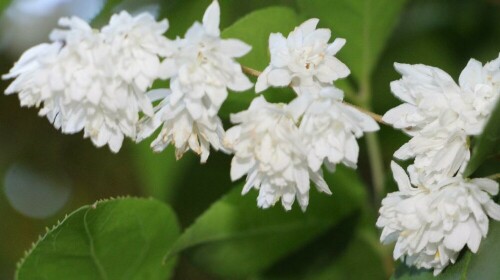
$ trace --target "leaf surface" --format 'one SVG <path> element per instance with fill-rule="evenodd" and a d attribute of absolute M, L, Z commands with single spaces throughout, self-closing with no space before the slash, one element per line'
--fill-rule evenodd
<path fill-rule="evenodd" d="M 127 198 L 122 198 L 98 202 L 93 205 L 82 207 L 69 215 L 38 241 L 19 264 L 16 274 L 16 280 L 60 279 L 167 279 L 171 274 L 177 259 L 173 259 L 166 264 L 161 263 L 164 255 L 179 235 L 179 230 L 175 215 L 169 207 L 158 201 L 149 199 Z"/>

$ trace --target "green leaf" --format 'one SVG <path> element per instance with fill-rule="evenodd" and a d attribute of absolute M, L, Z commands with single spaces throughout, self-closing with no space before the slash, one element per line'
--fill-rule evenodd
<path fill-rule="evenodd" d="M 106 0 L 104 5 L 100 13 L 91 21 L 91 25 L 95 28 L 103 26 L 108 22 L 113 13 L 115 8 L 123 2 L 126 0 Z"/>
<path fill-rule="evenodd" d="M 433 276 L 432 271 L 426 270 L 418 270 L 414 268 L 410 268 L 403 264 L 399 265 L 392 279 L 397 280 L 404 280 L 408 279 L 415 280 L 453 280 L 458 279 L 462 280 L 471 279 L 498 279 L 500 272 L 500 267 L 498 261 L 500 257 L 500 222 L 491 221 L 488 237 L 482 240 L 480 247 L 476 255 L 467 250 L 463 251 L 456 264 L 449 265 L 437 278 Z"/>
<path fill-rule="evenodd" d="M 395 24 L 405 0 L 338 0 L 334 1 L 316 0 L 298 0 L 299 6 L 303 15 L 307 17 L 312 17 L 321 19 L 319 25 L 332 29 L 333 36 L 347 39 L 346 45 L 339 53 L 339 57 L 351 70 L 353 76 L 361 83 L 365 83 L 369 80 L 374 67 Z"/>
<path fill-rule="evenodd" d="M 241 197 L 241 187 L 236 188 L 214 204 L 187 229 L 173 246 L 167 257 L 171 257 L 182 251 L 187 250 L 193 261 L 206 269 L 226 278 L 239 278 L 251 276 L 267 268 L 277 261 L 291 252 L 299 248 L 328 229 L 358 208 L 364 198 L 364 189 L 355 172 L 340 167 L 333 176 L 328 174 L 329 184 L 332 189 L 333 197 L 318 193 L 312 185 L 310 203 L 306 213 L 302 213 L 297 205 L 289 212 L 285 212 L 279 204 L 270 209 L 264 210 L 258 208 L 256 204 L 257 191 L 253 190 L 245 196 Z"/>
<path fill-rule="evenodd" d="M 346 247 L 340 256 L 329 264 L 318 271 L 314 271 L 308 279 L 315 280 L 348 279 L 370 279 L 374 280 L 378 279 L 382 280 L 387 278 L 383 269 L 384 264 L 378 252 L 372 236 L 362 230 L 354 233 L 352 240 L 346 244 Z M 379 241 L 375 239 L 375 243 Z"/>
<path fill-rule="evenodd" d="M 85 206 L 73 212 L 41 238 L 20 262 L 16 274 L 16 279 L 113 279 L 165 279 L 171 275 L 176 260 L 172 259 L 167 265 L 162 265 L 162 259 L 179 234 L 179 230 L 175 215 L 169 207 L 162 203 L 150 199 L 123 198 L 97 202 L 90 206 Z"/>
<path fill-rule="evenodd" d="M 11 4 L 11 0 L 3 0 L 1 1 L 0 2 L 0 17 L 3 14 L 4 10 L 8 8 L 10 5 Z"/>
<path fill-rule="evenodd" d="M 222 37 L 239 39 L 252 46 L 252 50 L 246 55 L 238 60 L 243 65 L 261 71 L 269 64 L 270 58 L 268 47 L 268 40 L 270 33 L 276 32 L 289 33 L 300 21 L 297 15 L 292 9 L 284 7 L 271 7 L 256 11 L 242 18 L 222 32 Z M 246 109 L 249 105 L 252 99 L 257 96 L 253 88 L 245 92 L 231 92 L 220 111 L 221 118 L 226 118 L 231 113 L 237 112 Z M 291 89 L 278 89 L 266 90 L 266 99 L 271 102 L 290 100 L 294 95 Z"/>
<path fill-rule="evenodd" d="M 263 70 L 269 64 L 270 58 L 268 48 L 268 41 L 270 33 L 275 32 L 289 33 L 300 21 L 297 15 L 292 9 L 284 7 L 270 7 L 253 12 L 237 21 L 231 26 L 222 31 L 222 38 L 236 38 L 241 40 L 252 46 L 252 50 L 246 55 L 239 60 L 240 63 L 258 70 Z"/>
<path fill-rule="evenodd" d="M 189 27 L 196 21 L 201 22 L 204 13 L 208 6 L 211 4 L 212 0 L 165 0 L 159 1 L 160 7 L 160 18 L 166 17 L 170 22 L 170 27 L 168 31 L 169 37 L 183 36 Z M 223 29 L 230 25 L 252 11 L 272 6 L 288 6 L 294 8 L 296 7 L 294 1 L 286 0 L 262 0 L 252 1 L 230 0 L 218 1 L 221 9 L 220 28 Z"/>
<path fill-rule="evenodd" d="M 477 139 L 473 148 L 471 158 L 464 172 L 464 176 L 468 177 L 474 173 L 478 168 L 486 159 L 487 157 L 492 156 L 499 153 L 500 149 L 500 124 L 499 126 L 500 118 L 500 99 L 496 105 L 494 110 L 491 115 L 485 127 L 483 132 Z"/>
<path fill-rule="evenodd" d="M 175 153 L 175 149 L 173 145 L 169 145 L 165 150 L 160 153 L 154 153 L 149 144 L 155 138 L 151 137 L 142 142 L 131 147 L 131 151 L 134 158 L 135 170 L 139 178 L 141 187 L 145 196 L 150 196 L 169 203 L 173 203 L 176 192 L 180 186 L 182 179 L 192 164 L 196 163 L 195 157 L 184 156 L 181 160 L 176 160 Z"/>
<path fill-rule="evenodd" d="M 388 279 L 384 260 L 387 256 L 384 249 L 378 239 L 378 232 L 374 229 L 375 217 L 372 208 L 366 207 L 361 211 L 357 211 L 343 218 L 341 222 L 337 224 L 312 242 L 296 252 L 288 256 L 275 265 L 262 276 L 257 279 L 282 279 L 293 280 L 306 279 L 310 280 L 359 279 Z M 307 261 L 304 261 L 304 256 L 307 256 Z"/>

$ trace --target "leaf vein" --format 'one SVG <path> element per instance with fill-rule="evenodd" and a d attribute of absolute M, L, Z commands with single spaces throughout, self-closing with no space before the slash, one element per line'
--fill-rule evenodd
<path fill-rule="evenodd" d="M 90 231 L 87 220 L 87 215 L 91 209 L 90 207 L 85 213 L 83 221 L 86 235 L 88 237 L 89 243 L 89 249 L 91 258 L 99 273 L 100 279 L 106 280 L 108 279 L 107 274 L 99 260 L 97 256 L 95 251 L 94 240 Z"/>

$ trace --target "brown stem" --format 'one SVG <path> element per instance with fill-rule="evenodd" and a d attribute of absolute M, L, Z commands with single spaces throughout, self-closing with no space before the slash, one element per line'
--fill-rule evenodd
<path fill-rule="evenodd" d="M 498 174 L 494 174 L 487 177 L 488 178 L 494 180 L 500 180 L 500 173 L 496 173 Z"/>
<path fill-rule="evenodd" d="M 368 115 L 381 124 L 387 125 L 386 124 L 382 119 L 382 116 L 367 110 L 355 105 L 345 102 L 343 103 L 354 108 Z M 243 73 L 244 73 L 251 76 L 258 77 L 262 72 L 259 71 L 246 66 L 241 65 L 242 69 Z"/>
<path fill-rule="evenodd" d="M 251 76 L 258 77 L 262 72 L 259 71 L 246 66 L 241 65 L 242 69 L 243 73 L 244 73 Z"/>

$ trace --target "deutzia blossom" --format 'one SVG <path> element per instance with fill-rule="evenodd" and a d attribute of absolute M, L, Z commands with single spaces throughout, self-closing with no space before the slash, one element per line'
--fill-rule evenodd
<path fill-rule="evenodd" d="M 296 28 L 286 38 L 280 33 L 272 33 L 269 38 L 269 48 L 271 56 L 271 60 L 270 64 L 262 73 L 258 78 L 255 88 L 257 93 L 266 89 L 270 86 L 277 87 L 283 87 L 291 84 L 299 94 L 304 90 L 317 89 L 319 85 L 331 85 L 335 80 L 348 76 L 350 72 L 346 65 L 336 58 L 335 54 L 342 48 L 346 41 L 340 38 L 335 39 L 333 43 L 329 44 L 328 42 L 331 36 L 331 30 L 322 28 L 316 29 L 319 19 L 309 19 Z"/>
<path fill-rule="evenodd" d="M 221 120 L 218 116 L 209 116 L 206 110 L 202 116 L 195 121 L 187 109 L 184 101 L 178 101 L 174 106 L 171 102 L 171 91 L 163 89 L 159 89 L 148 92 L 148 94 L 153 102 L 162 99 L 161 103 L 155 108 L 156 111 L 153 117 L 142 119 L 138 126 L 139 130 L 137 141 L 140 141 L 152 134 L 158 127 L 162 126 L 161 132 L 156 139 L 152 142 L 151 146 L 155 152 L 162 152 L 171 142 L 175 146 L 177 160 L 181 157 L 189 148 L 201 156 L 201 162 L 204 163 L 208 159 L 211 144 L 217 150 L 226 150 L 222 145 L 221 140 L 224 136 L 224 131 Z"/>
<path fill-rule="evenodd" d="M 326 183 L 322 177 L 321 170 L 313 171 L 308 167 L 306 151 L 302 142 L 299 131 L 288 109 L 284 105 L 270 104 L 262 97 L 257 97 L 251 104 L 248 110 L 231 115 L 231 121 L 237 125 L 227 131 L 225 143 L 234 153 L 231 166 L 231 179 L 236 180 L 247 173 L 246 183 L 241 193 L 245 194 L 252 188 L 259 189 L 258 201 L 258 207 L 265 208 L 273 206 L 279 199 L 286 210 L 290 210 L 296 198 L 302 210 L 305 211 L 309 201 L 310 179 L 316 184 L 319 191 L 331 194 Z"/>
<path fill-rule="evenodd" d="M 478 61 L 471 59 L 461 74 L 458 84 L 447 74 L 440 69 L 424 65 L 395 64 L 396 70 L 404 76 L 399 80 L 391 83 L 391 91 L 405 103 L 390 110 L 384 115 L 383 120 L 402 130 L 414 137 L 393 155 L 400 159 L 406 159 L 415 158 L 415 162 L 409 169 L 412 178 L 416 176 L 427 178 L 422 180 L 432 183 L 461 173 L 464 169 L 470 156 L 468 144 L 468 136 L 480 134 L 500 93 L 500 58 L 488 63 L 483 67 Z"/>
<path fill-rule="evenodd" d="M 152 106 L 144 92 L 158 76 L 159 55 L 163 55 L 163 49 L 167 44 L 167 39 L 161 35 L 167 30 L 168 25 L 166 21 L 156 22 L 152 16 L 144 14 L 134 17 L 123 13 L 112 17 L 110 24 L 103 28 L 103 32 L 95 31 L 84 21 L 76 17 L 60 19 L 59 24 L 65 29 L 56 29 L 51 35 L 52 44 L 42 44 L 34 47 L 25 53 L 5 78 L 17 78 L 6 91 L 6 95 L 18 92 L 22 105 L 42 107 L 39 114 L 48 118 L 54 125 L 64 133 L 74 133 L 84 130 L 84 137 L 90 137 L 93 143 L 99 147 L 108 144 L 112 152 L 118 152 L 125 136 L 135 138 L 136 126 L 140 112 L 147 114 L 153 114 Z"/>
<path fill-rule="evenodd" d="M 496 59 L 487 63 L 483 66 L 478 60 L 471 59 L 460 75 L 459 80 L 460 86 L 464 92 L 465 97 L 469 103 L 471 103 L 477 115 L 477 118 L 481 121 L 480 126 L 482 127 L 487 119 L 500 96 L 500 56 Z"/>
<path fill-rule="evenodd" d="M 492 200 L 490 196 L 498 194 L 498 183 L 492 180 L 483 178 L 467 180 L 460 177 L 454 177 L 431 186 L 427 185 L 412 186 L 406 173 L 400 166 L 392 162 L 391 167 L 400 191 L 389 194 L 382 202 L 377 226 L 383 229 L 380 240 L 384 243 L 397 242 L 394 251 L 394 259 L 402 259 L 408 264 L 419 268 L 434 269 L 434 275 L 438 274 L 448 265 L 455 262 L 461 250 L 466 246 L 473 252 L 477 252 L 482 238 L 487 236 L 489 221 L 488 216 L 496 220 L 500 220 L 500 206 Z"/>
<path fill-rule="evenodd" d="M 461 174 L 465 168 L 470 157 L 470 153 L 467 136 L 464 131 L 459 130 L 452 133 L 443 130 L 432 133 L 422 133 L 415 136 L 408 142 L 401 147 L 394 153 L 394 157 L 404 160 L 415 158 L 414 163 L 409 170 L 411 175 L 418 173 L 417 176 L 425 178 L 421 180 L 429 180 L 427 183 L 436 182 L 444 178 L 453 177 L 457 172 Z"/>
<path fill-rule="evenodd" d="M 356 139 L 362 136 L 364 132 L 370 132 L 378 130 L 379 126 L 371 117 L 353 108 L 342 103 L 343 92 L 335 88 L 326 88 L 321 91 L 321 97 L 314 99 L 303 116 L 299 127 L 301 136 L 306 146 L 308 163 L 312 170 L 319 171 L 323 162 L 332 172 L 337 164 L 341 162 L 347 166 L 355 168 L 357 164 L 359 149 Z"/>
<path fill-rule="evenodd" d="M 235 91 L 243 91 L 251 88 L 252 84 L 242 71 L 241 67 L 234 59 L 242 56 L 249 52 L 251 47 L 241 41 L 234 39 L 221 39 L 219 30 L 220 10 L 218 2 L 214 1 L 207 9 L 203 17 L 203 24 L 196 22 L 187 32 L 184 38 L 175 41 L 175 51 L 163 61 L 160 72 L 163 78 L 170 78 L 170 87 L 171 93 L 165 101 L 160 104 L 156 111 L 160 115 L 154 118 L 164 120 L 164 129 L 152 145 L 156 151 L 162 151 L 170 142 L 169 137 L 165 137 L 165 133 L 171 135 L 184 135 L 174 139 L 177 152 L 177 156 L 181 156 L 187 147 L 202 155 L 202 162 L 206 161 L 209 154 L 209 142 L 215 150 L 223 149 L 220 143 L 224 132 L 217 114 L 228 93 L 228 89 Z M 185 135 L 186 131 L 191 131 L 191 135 Z M 168 106 L 168 109 L 162 109 L 161 106 Z M 141 132 L 144 137 L 148 134 Z M 167 131 L 171 128 L 175 131 Z"/>
<path fill-rule="evenodd" d="M 166 57 L 171 55 L 174 50 L 172 43 L 162 35 L 168 30 L 168 24 L 167 19 L 157 23 L 149 13 L 142 13 L 135 17 L 132 16 L 125 11 L 120 13 L 112 16 L 109 24 L 102 29 L 102 33 L 106 44 L 110 46 L 110 52 L 115 70 L 125 85 L 132 84 L 135 90 L 139 92 L 140 98 L 146 98 L 144 93 L 159 76 L 160 64 L 160 57 Z"/>
<path fill-rule="evenodd" d="M 458 129 L 462 129 L 470 133 L 477 131 L 477 126 L 478 122 L 473 114 L 466 114 L 472 110 L 471 105 L 466 102 L 462 95 L 461 89 L 447 73 L 437 68 L 424 65 L 412 65 L 395 63 L 396 70 L 402 74 L 403 78 L 397 81 L 391 82 L 391 91 L 405 103 L 390 110 L 383 116 L 383 120 L 396 128 L 403 129 L 412 136 L 423 130 L 434 131 L 441 128 L 451 131 Z"/>

